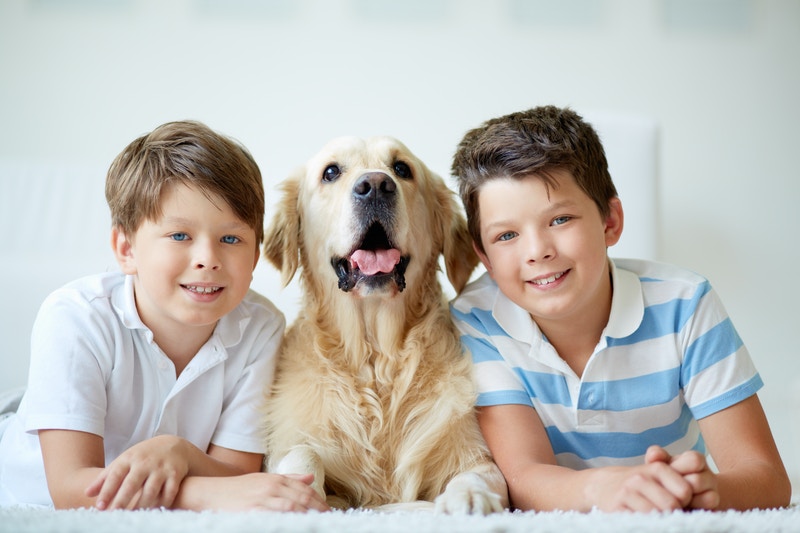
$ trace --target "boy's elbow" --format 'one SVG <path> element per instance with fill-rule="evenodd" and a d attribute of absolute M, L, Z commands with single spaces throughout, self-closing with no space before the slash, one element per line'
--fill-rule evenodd
<path fill-rule="evenodd" d="M 791 482 L 787 473 L 784 468 L 776 468 L 776 471 L 771 475 L 764 488 L 761 492 L 757 502 L 751 507 L 763 509 L 785 508 L 791 506 L 792 490 Z"/>
<path fill-rule="evenodd" d="M 79 498 L 70 497 L 70 495 L 51 494 L 51 498 L 53 503 L 54 509 L 59 510 L 67 510 L 83 508 L 90 508 L 94 506 L 92 504 Z"/>
<path fill-rule="evenodd" d="M 776 495 L 777 507 L 787 507 L 791 505 L 792 491 L 791 481 L 785 471 L 784 471 L 780 477 L 780 481 L 777 485 L 776 490 Z"/>

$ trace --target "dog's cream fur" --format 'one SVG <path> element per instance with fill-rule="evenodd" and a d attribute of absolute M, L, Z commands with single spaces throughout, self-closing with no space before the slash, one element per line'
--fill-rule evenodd
<path fill-rule="evenodd" d="M 287 331 L 272 391 L 266 402 L 265 419 L 269 470 L 282 473 L 314 473 L 314 487 L 336 507 L 379 507 L 405 502 L 429 501 L 445 512 L 491 513 L 507 506 L 506 484 L 491 459 L 476 422 L 470 358 L 464 355 L 437 277 L 442 254 L 448 277 L 455 290 L 463 288 L 477 262 L 462 214 L 446 184 L 398 141 L 384 136 L 370 139 L 337 138 L 282 184 L 283 195 L 266 236 L 265 255 L 282 273 L 284 283 L 290 282 L 299 267 L 304 298 L 298 318 Z M 388 178 L 383 184 L 391 189 L 391 207 L 381 211 L 391 245 L 408 259 L 402 279 L 385 276 L 379 284 L 360 278 L 342 289 L 332 259 L 349 257 L 358 246 L 366 227 L 353 198 L 357 180 L 367 174 Z"/>

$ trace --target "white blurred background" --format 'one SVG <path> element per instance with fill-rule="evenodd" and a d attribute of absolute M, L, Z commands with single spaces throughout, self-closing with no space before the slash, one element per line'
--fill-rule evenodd
<path fill-rule="evenodd" d="M 704 273 L 718 290 L 766 383 L 760 395 L 795 487 L 800 483 L 800 352 L 794 345 L 800 293 L 795 277 L 800 263 L 797 232 L 800 228 L 800 147 L 800 2 L 793 0 L 0 0 L 0 158 L 97 169 L 99 188 L 107 165 L 130 140 L 169 120 L 195 118 L 247 145 L 261 167 L 272 203 L 275 184 L 332 136 L 388 134 L 400 138 L 436 172 L 448 177 L 451 154 L 463 133 L 490 117 L 542 104 L 570 106 L 580 113 L 607 112 L 647 117 L 659 124 L 658 258 Z M 34 236 L 20 240 L 26 221 L 3 221 L 1 248 L 35 251 L 54 273 L 75 278 L 57 262 L 47 263 L 49 244 Z M 14 372 L 28 355 L 0 350 L 0 386 L 24 385 L 25 373 Z M 17 305 L 38 308 L 37 302 L 4 302 L 4 314 Z M 8 198 L 1 202 L 25 202 L 25 197 Z M 86 201 L 102 201 L 102 190 Z M 43 206 L 30 205 L 33 218 Z M 1 283 L 14 286 L 13 274 Z"/>

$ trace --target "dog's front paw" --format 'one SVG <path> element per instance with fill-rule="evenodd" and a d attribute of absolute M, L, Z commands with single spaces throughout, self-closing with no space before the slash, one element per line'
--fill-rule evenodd
<path fill-rule="evenodd" d="M 279 474 L 314 474 L 314 479 L 311 486 L 324 500 L 326 497 L 324 486 L 325 476 L 321 458 L 311 447 L 302 445 L 292 448 L 280 461 L 274 471 Z"/>
<path fill-rule="evenodd" d="M 473 472 L 464 472 L 453 478 L 446 487 L 444 492 L 435 499 L 435 511 L 451 514 L 479 514 L 483 515 L 503 511 L 503 497 L 491 491 L 485 480 L 479 475 Z"/>

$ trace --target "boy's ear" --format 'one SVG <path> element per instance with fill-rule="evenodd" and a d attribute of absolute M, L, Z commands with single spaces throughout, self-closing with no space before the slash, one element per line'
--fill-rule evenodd
<path fill-rule="evenodd" d="M 133 253 L 132 242 L 120 228 L 113 226 L 111 232 L 111 244 L 114 254 L 122 272 L 126 274 L 137 274 L 136 265 Z"/>
<path fill-rule="evenodd" d="M 605 236 L 606 246 L 609 247 L 615 245 L 619 240 L 621 236 L 624 224 L 624 214 L 621 202 L 618 197 L 614 197 L 609 202 L 609 213 L 605 220 Z"/>

